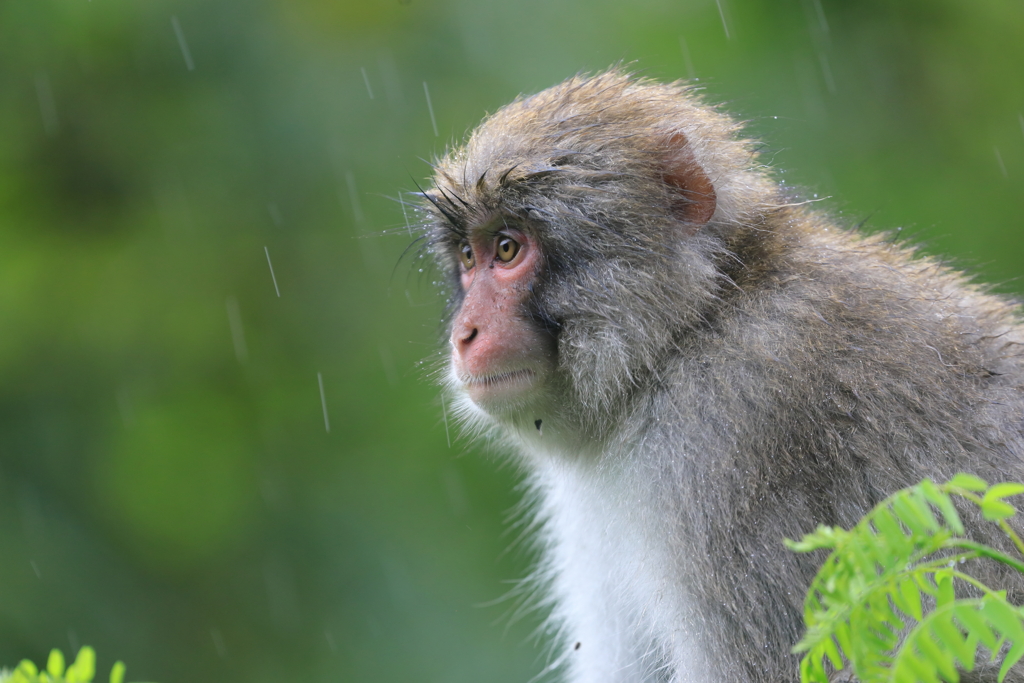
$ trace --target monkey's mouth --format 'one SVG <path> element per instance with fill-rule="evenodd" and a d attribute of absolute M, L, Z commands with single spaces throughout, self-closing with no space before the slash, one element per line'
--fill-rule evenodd
<path fill-rule="evenodd" d="M 520 386 L 526 386 L 532 383 L 535 372 L 527 367 L 521 369 L 481 376 L 465 376 L 461 378 L 464 387 L 471 392 L 475 390 L 498 390 Z"/>
<path fill-rule="evenodd" d="M 536 383 L 537 373 L 533 368 L 521 368 L 520 369 L 483 375 L 464 375 L 460 378 L 463 390 L 472 401 L 489 412 L 507 407 L 509 401 L 516 404 L 530 394 Z"/>

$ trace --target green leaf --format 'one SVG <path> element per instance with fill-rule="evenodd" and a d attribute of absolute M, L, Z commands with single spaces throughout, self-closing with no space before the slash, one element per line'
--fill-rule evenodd
<path fill-rule="evenodd" d="M 916 584 L 927 594 L 931 596 L 937 595 L 937 588 L 933 582 L 931 575 L 919 572 L 914 572 L 912 576 Z"/>
<path fill-rule="evenodd" d="M 853 642 L 851 638 L 850 629 L 848 623 L 839 623 L 836 627 L 834 632 L 836 640 L 838 643 L 842 651 L 848 653 L 852 651 L 853 647 Z"/>
<path fill-rule="evenodd" d="M 1002 499 L 1016 494 L 1024 493 L 1024 484 L 1009 482 L 994 484 L 985 494 L 983 500 Z"/>
<path fill-rule="evenodd" d="M 906 607 L 908 614 L 918 621 L 923 620 L 923 615 L 920 591 L 914 581 L 910 580 L 905 580 L 900 582 L 898 586 L 900 594 Z"/>
<path fill-rule="evenodd" d="M 844 664 L 843 660 L 835 641 L 831 638 L 827 638 L 822 643 L 824 653 L 829 659 L 833 666 L 837 671 L 842 669 Z"/>
<path fill-rule="evenodd" d="M 892 508 L 902 522 L 914 533 L 927 537 L 938 526 L 934 519 L 930 519 L 930 510 L 927 517 L 909 496 L 899 494 L 892 499 Z"/>
<path fill-rule="evenodd" d="M 999 683 L 1003 681 L 1010 668 L 1018 662 L 1024 654 L 1024 642 L 1019 640 L 1014 642 L 1011 648 L 1005 657 L 999 672 L 998 679 Z"/>
<path fill-rule="evenodd" d="M 879 620 L 881 625 L 891 632 L 898 632 L 903 630 L 906 626 L 904 622 L 896 613 L 892 608 L 890 602 L 890 592 L 886 590 L 875 592 L 872 597 L 871 604 Z"/>
<path fill-rule="evenodd" d="M 848 533 L 844 530 L 824 525 L 819 525 L 814 532 L 808 533 L 799 541 L 795 541 L 788 539 L 784 539 L 783 541 L 787 548 L 797 552 L 810 552 L 822 548 L 833 548 L 847 537 Z"/>
<path fill-rule="evenodd" d="M 953 570 L 948 568 L 935 572 L 935 577 L 938 588 L 937 603 L 937 607 L 942 607 L 951 604 L 955 599 L 955 592 L 953 582 Z"/>
<path fill-rule="evenodd" d="M 992 651 L 990 659 L 990 663 L 994 663 L 997 661 L 999 654 L 1003 649 L 1007 641 L 1006 638 L 1000 637 L 997 644 L 997 647 Z"/>
<path fill-rule="evenodd" d="M 40 673 L 33 662 L 27 659 L 21 661 L 16 669 L 5 677 L 0 669 L 0 683 L 92 683 L 95 675 L 95 652 L 90 646 L 84 646 L 78 650 L 75 662 L 65 668 L 64 654 L 58 649 L 52 650 L 48 658 L 46 671 Z M 110 683 L 124 683 L 126 667 L 122 661 L 116 661 L 112 668 L 109 679 Z M 822 683 L 828 683 L 826 678 Z"/>
<path fill-rule="evenodd" d="M 922 491 L 927 499 L 940 510 L 945 521 L 946 526 L 952 530 L 955 534 L 963 534 L 965 530 L 959 515 L 948 494 L 943 491 L 930 480 L 926 479 L 920 485 Z"/>
<path fill-rule="evenodd" d="M 1007 503 L 992 500 L 994 501 L 981 501 L 981 513 L 988 521 L 996 521 L 1014 516 L 1017 512 L 1017 508 Z"/>
<path fill-rule="evenodd" d="M 978 492 L 986 490 L 988 486 L 987 482 L 973 475 L 963 473 L 959 473 L 949 480 L 947 485 L 964 489 Z"/>
<path fill-rule="evenodd" d="M 11 679 L 12 683 L 38 683 L 38 671 L 34 663 L 24 658 L 19 664 L 11 675 Z"/>
<path fill-rule="evenodd" d="M 808 655 L 803 658 L 801 662 L 801 679 L 802 683 L 829 683 L 829 678 L 826 673 L 819 657 Z"/>
<path fill-rule="evenodd" d="M 63 676 L 65 667 L 65 660 L 62 651 L 56 648 L 50 651 L 47 663 L 46 669 L 50 676 L 56 678 Z"/>
<path fill-rule="evenodd" d="M 978 611 L 978 603 L 968 604 L 965 600 L 954 605 L 954 613 L 956 618 L 970 634 L 977 636 L 989 651 L 996 652 L 1000 649 L 999 640 L 991 629 L 989 620 Z"/>
<path fill-rule="evenodd" d="M 938 681 L 937 669 L 932 662 L 919 656 L 917 652 L 905 647 L 898 656 L 893 666 L 897 680 L 906 683 L 929 683 Z"/>
<path fill-rule="evenodd" d="M 79 650 L 74 663 L 68 670 L 66 674 L 67 683 L 91 683 L 92 679 L 95 674 L 95 652 L 90 646 L 83 646 Z"/>
<path fill-rule="evenodd" d="M 965 670 L 969 672 L 972 671 L 975 665 L 975 660 L 977 656 L 979 643 L 979 639 L 976 634 L 968 633 L 965 641 L 966 645 L 970 650 L 973 653 L 971 662 L 969 667 L 965 665 Z"/>
<path fill-rule="evenodd" d="M 791 547 L 801 550 L 828 548 L 833 550 L 813 581 L 804 604 L 807 632 L 793 651 L 804 653 L 800 671 L 805 683 L 827 680 L 826 668 L 850 667 L 860 681 L 890 681 L 894 683 L 934 683 L 959 681 L 960 670 L 973 671 L 980 643 L 997 656 L 1008 642 L 1014 659 L 1003 667 L 1004 672 L 1024 656 L 1024 612 L 1006 602 L 1005 592 L 993 592 L 979 583 L 984 599 L 957 600 L 956 572 L 952 563 L 956 558 L 979 555 L 1023 571 L 1024 563 L 963 536 L 964 528 L 950 491 L 977 503 L 989 520 L 1003 520 L 1017 511 L 1002 498 L 1024 493 L 1024 485 L 1005 483 L 991 487 L 972 475 L 961 475 L 940 487 L 929 481 L 897 492 L 878 504 L 851 531 L 822 526 Z M 922 593 L 934 596 L 935 608 L 929 613 Z M 986 491 L 980 501 L 967 491 Z M 945 554 L 949 549 L 959 549 L 952 559 Z M 918 623 L 906 632 L 909 617 Z"/>
<path fill-rule="evenodd" d="M 35 677 L 38 675 L 38 670 L 33 662 L 27 659 L 22 659 L 15 671 L 28 676 Z"/>
<path fill-rule="evenodd" d="M 944 615 L 937 615 L 932 621 L 932 629 L 937 641 L 945 649 L 951 652 L 962 665 L 965 670 L 969 671 L 973 669 L 975 660 L 976 648 L 971 646 L 953 620 L 954 611 L 951 607 Z"/>
<path fill-rule="evenodd" d="M 996 521 L 1008 518 L 1012 516 L 1016 513 L 1016 509 L 1011 505 L 1000 500 L 986 500 L 982 499 L 980 506 L 983 516 L 990 521 Z"/>
<path fill-rule="evenodd" d="M 944 679 L 953 683 L 959 682 L 959 675 L 953 659 L 949 652 L 943 649 L 939 643 L 935 642 L 929 629 L 921 629 L 914 639 L 914 643 L 922 654 L 927 656 L 931 663 L 935 665 Z"/>
<path fill-rule="evenodd" d="M 894 555 L 904 552 L 909 540 L 896 518 L 890 510 L 882 509 L 875 515 L 871 516 L 872 522 L 879 533 L 876 542 L 876 547 L 883 552 L 875 553 L 875 559 L 884 564 L 891 560 Z"/>
<path fill-rule="evenodd" d="M 1020 640 L 1024 642 L 1024 628 L 1021 623 L 1022 615 L 1012 606 L 1006 602 L 1005 597 L 991 594 L 984 598 L 981 612 L 994 625 L 998 628 L 1007 639 L 1014 641 Z"/>

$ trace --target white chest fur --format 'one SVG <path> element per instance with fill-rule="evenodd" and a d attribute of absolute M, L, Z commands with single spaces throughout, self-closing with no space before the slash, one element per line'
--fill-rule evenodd
<path fill-rule="evenodd" d="M 703 652 L 701 620 L 687 594 L 685 560 L 669 540 L 673 534 L 665 505 L 637 464 L 635 458 L 618 458 L 603 454 L 575 454 L 571 457 L 531 447 L 532 483 L 537 495 L 547 557 L 541 571 L 554 597 L 552 617 L 564 644 L 559 658 L 573 683 L 698 682 L 712 680 Z"/>

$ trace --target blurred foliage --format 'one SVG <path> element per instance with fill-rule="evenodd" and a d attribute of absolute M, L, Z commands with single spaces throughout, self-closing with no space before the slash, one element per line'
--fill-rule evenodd
<path fill-rule="evenodd" d="M 22 660 L 14 671 L 8 672 L 0 671 L 0 683 L 92 683 L 95 672 L 95 652 L 90 646 L 83 646 L 78 652 L 74 662 L 66 668 L 63 652 L 59 649 L 54 649 L 50 652 L 45 670 L 40 671 L 30 659 Z M 109 683 L 123 683 L 126 668 L 123 662 L 118 661 L 113 664 L 109 678 Z"/>
<path fill-rule="evenodd" d="M 1019 218 L 1024 208 L 1024 5 L 997 0 L 866 0 L 572 1 L 392 0 L 384 1 L 0 0 L 0 547 L 0 663 L 43 658 L 54 644 L 89 642 L 131 661 L 140 678 L 166 681 L 526 681 L 544 666 L 544 652 L 531 639 L 539 615 L 510 619 L 516 601 L 496 601 L 529 569 L 530 552 L 505 553 L 504 517 L 515 503 L 515 468 L 481 454 L 450 425 L 431 381 L 441 303 L 432 291 L 430 266 L 401 254 L 410 241 L 396 196 L 430 174 L 427 160 L 511 97 L 623 59 L 654 78 L 699 77 L 710 99 L 747 118 L 782 179 L 820 197 L 842 221 L 904 230 L 1013 293 L 1024 264 Z"/>

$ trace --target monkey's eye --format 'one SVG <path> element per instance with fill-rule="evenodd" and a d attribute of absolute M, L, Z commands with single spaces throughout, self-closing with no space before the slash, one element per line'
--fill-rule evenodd
<path fill-rule="evenodd" d="M 520 249 L 520 244 L 515 240 L 506 236 L 502 236 L 499 240 L 497 246 L 497 258 L 503 262 L 507 263 L 514 259 Z"/>
<path fill-rule="evenodd" d="M 462 264 L 465 269 L 468 270 L 472 269 L 475 263 L 471 246 L 468 243 L 464 242 L 459 246 L 459 257 Z"/>

